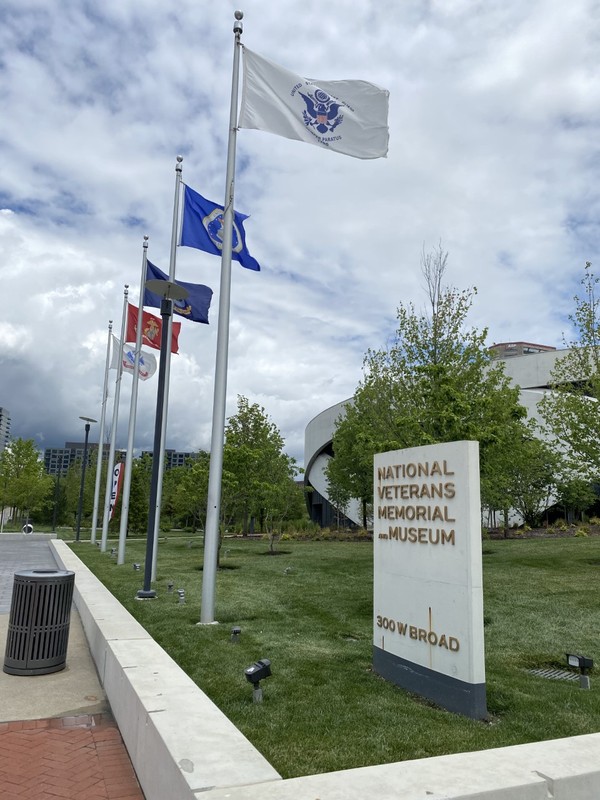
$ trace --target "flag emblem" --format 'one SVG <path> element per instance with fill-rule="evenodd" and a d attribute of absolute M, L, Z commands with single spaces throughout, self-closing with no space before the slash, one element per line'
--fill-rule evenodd
<path fill-rule="evenodd" d="M 160 327 L 157 322 L 154 318 L 150 317 L 150 318 L 144 325 L 143 323 L 142 334 L 149 342 L 147 343 L 154 343 L 159 341 Z M 160 346 L 154 345 L 158 347 Z"/>
<path fill-rule="evenodd" d="M 322 90 L 317 88 L 314 93 L 307 91 L 307 93 L 299 92 L 306 105 L 306 110 L 303 111 L 303 116 L 304 122 L 307 127 L 314 127 L 321 135 L 333 132 L 335 129 L 344 119 L 343 114 L 337 114 L 342 104 Z"/>
<path fill-rule="evenodd" d="M 223 213 L 219 208 L 215 208 L 211 213 L 203 218 L 202 222 L 212 242 L 220 250 L 222 250 L 223 244 L 223 232 L 224 228 Z M 234 219 L 232 230 L 232 252 L 239 253 L 243 247 L 242 238 L 238 228 Z"/>

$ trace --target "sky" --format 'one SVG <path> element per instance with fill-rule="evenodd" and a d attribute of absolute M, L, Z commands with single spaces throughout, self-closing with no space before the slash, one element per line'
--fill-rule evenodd
<path fill-rule="evenodd" d="M 387 158 L 360 160 L 252 129 L 237 133 L 235 209 L 245 214 L 246 245 L 262 267 L 258 273 L 233 263 L 226 415 L 235 413 L 239 395 L 262 407 L 285 438 L 285 450 L 302 465 L 305 427 L 317 413 L 351 396 L 360 380 L 365 351 L 384 347 L 396 328 L 396 308 L 411 302 L 419 312 L 427 306 L 420 257 L 440 245 L 448 254 L 447 285 L 477 289 L 468 324 L 488 331 L 488 343 L 518 340 L 561 347 L 587 260 L 594 263 L 600 240 L 600 3 L 596 0 L 363 0 L 359 3 L 246 0 L 242 41 L 252 50 L 303 77 L 326 80 L 363 79 L 389 90 L 389 152 Z M 148 259 L 168 273 L 177 154 L 183 156 L 182 180 L 210 200 L 223 204 L 232 75 L 234 3 L 181 0 L 174 6 L 159 0 L 3 0 L 0 15 L 0 403 L 11 414 L 13 437 L 32 438 L 41 449 L 83 439 L 82 415 L 100 420 L 109 320 L 120 335 L 125 283 L 132 303 L 138 303 L 144 234 L 148 236 Z M 177 250 L 176 279 L 208 285 L 214 290 L 209 326 L 183 320 L 179 353 L 171 358 L 166 447 L 187 451 L 210 448 L 220 282 L 220 259 L 184 246 Z M 135 451 L 153 450 L 157 376 L 139 385 Z M 123 376 L 115 447 L 126 448 L 132 378 Z M 106 430 L 110 431 L 116 372 L 110 372 Z"/>

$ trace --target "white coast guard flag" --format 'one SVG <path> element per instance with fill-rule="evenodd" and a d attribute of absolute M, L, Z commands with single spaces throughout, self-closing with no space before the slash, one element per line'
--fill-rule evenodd
<path fill-rule="evenodd" d="M 155 356 L 148 352 L 141 350 L 140 355 L 138 373 L 139 379 L 145 381 L 152 377 L 155 373 L 157 369 L 157 362 Z M 130 344 L 124 344 L 123 348 L 122 367 L 123 371 L 133 375 L 135 355 L 135 346 Z M 111 358 L 109 369 L 117 369 L 118 365 L 120 345 L 120 340 L 112 335 L 113 342 Z"/>
<path fill-rule="evenodd" d="M 256 54 L 244 46 L 244 74 L 239 127 L 263 130 L 285 137 L 310 143 L 361 159 L 386 157 L 388 149 L 388 110 L 389 92 L 365 81 L 356 80 L 322 81 L 303 78 Z"/>

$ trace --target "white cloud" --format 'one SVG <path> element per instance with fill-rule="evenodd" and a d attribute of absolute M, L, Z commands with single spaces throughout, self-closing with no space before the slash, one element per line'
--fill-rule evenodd
<path fill-rule="evenodd" d="M 390 89 L 390 157 L 365 163 L 255 131 L 237 133 L 236 208 L 251 215 L 245 226 L 250 250 L 264 268 L 258 275 L 233 264 L 227 412 L 234 412 L 238 393 L 264 406 L 285 437 L 291 454 L 302 460 L 304 427 L 317 412 L 351 395 L 359 379 L 364 351 L 385 345 L 399 302 L 425 306 L 419 254 L 441 243 L 449 252 L 449 284 L 479 287 L 471 316 L 473 324 L 489 327 L 489 341 L 524 340 L 559 345 L 586 260 L 594 260 L 599 238 L 598 141 L 599 113 L 597 53 L 600 28 L 593 2 L 425 0 L 320 4 L 251 0 L 245 11 L 243 42 L 298 74 L 325 79 L 362 78 Z M 35 436 L 48 447 L 81 437 L 79 414 L 99 417 L 109 318 L 119 336 L 125 283 L 137 303 L 143 235 L 148 233 L 150 259 L 168 272 L 176 154 L 184 154 L 183 179 L 205 196 L 223 202 L 235 6 L 231 1 L 210 9 L 185 0 L 173 10 L 157 0 L 110 0 L 92 11 L 87 3 L 58 0 L 51 10 L 36 0 L 8 0 L 0 13 L 0 159 L 0 275 L 4 303 L 0 331 L 0 405 L 10 409 L 15 435 Z M 167 446 L 182 450 L 209 446 L 219 297 L 219 260 L 182 247 L 177 256 L 177 277 L 210 285 L 214 291 L 210 326 L 182 323 L 181 355 L 172 359 Z M 140 385 L 136 449 L 152 449 L 156 380 Z M 129 398 L 128 377 L 123 383 L 118 446 L 125 445 Z"/>

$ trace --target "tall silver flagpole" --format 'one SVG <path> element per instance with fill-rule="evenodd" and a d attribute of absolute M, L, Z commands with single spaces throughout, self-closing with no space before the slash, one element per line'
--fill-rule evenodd
<path fill-rule="evenodd" d="M 148 240 L 148 236 L 144 235 L 138 311 L 138 321 L 136 337 L 133 375 L 128 428 L 128 435 L 123 486 L 119 538 L 117 560 L 117 564 L 122 565 L 125 561 L 125 548 L 128 525 L 128 518 L 132 468 L 137 405 L 139 378 L 139 365 L 141 352 L 144 285 L 146 280 L 146 275 Z"/>
<path fill-rule="evenodd" d="M 107 467 L 102 530 L 101 546 L 100 551 L 105 553 L 108 534 L 109 516 L 112 482 L 114 463 L 115 445 L 118 417 L 122 371 L 123 344 L 127 314 L 128 292 L 128 285 L 124 285 L 124 291 L 123 308 L 116 382 L 115 383 L 115 391 L 111 429 L 109 452 Z"/>
<path fill-rule="evenodd" d="M 158 480 L 155 512 L 154 543 L 152 554 L 151 581 L 156 581 L 156 573 L 158 541 L 160 530 L 160 521 L 166 440 L 167 417 L 170 381 L 171 345 L 173 314 L 171 313 L 168 318 L 168 347 L 165 364 L 164 401 L 161 431 L 161 443 L 160 450 L 161 456 L 158 468 Z M 176 175 L 173 212 L 169 272 L 169 282 L 175 282 L 177 244 L 179 221 L 179 210 L 182 176 L 182 165 L 183 157 L 179 155 L 176 160 Z"/>
<path fill-rule="evenodd" d="M 226 176 L 219 309 L 211 445 L 206 527 L 205 531 L 201 613 L 200 624 L 211 624 L 215 622 L 215 597 L 218 551 L 226 401 L 231 284 L 231 268 L 232 234 L 234 207 L 234 189 L 239 75 L 239 57 L 241 46 L 242 23 L 243 13 L 236 10 L 233 31 L 235 35 Z"/>
<path fill-rule="evenodd" d="M 107 401 L 108 393 L 108 382 L 110 358 L 112 330 L 112 320 L 109 320 L 103 389 L 100 421 L 98 451 L 96 470 L 94 499 L 91 534 L 91 543 L 95 545 L 98 516 L 103 452 L 103 443 Z"/>

